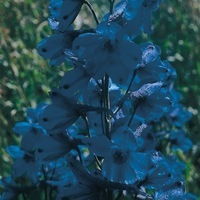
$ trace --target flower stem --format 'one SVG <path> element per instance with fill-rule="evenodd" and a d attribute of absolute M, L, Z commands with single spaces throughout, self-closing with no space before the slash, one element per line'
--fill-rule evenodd
<path fill-rule="evenodd" d="M 137 72 L 137 68 L 136 70 L 134 70 L 132 77 L 127 89 L 125 94 L 127 94 L 129 91 L 131 87 Z"/>
<path fill-rule="evenodd" d="M 115 0 L 108 0 L 110 4 L 110 15 L 113 14 L 113 9 Z"/>
<path fill-rule="evenodd" d="M 92 13 L 97 25 L 99 24 L 99 22 L 95 12 L 92 6 L 89 2 L 85 0 L 84 2 L 88 7 Z"/>
<path fill-rule="evenodd" d="M 130 118 L 128 123 L 127 126 L 129 127 L 134 117 L 134 116 L 139 104 L 139 100 L 136 100 L 136 101 L 133 107 L 133 111 Z"/>
<path fill-rule="evenodd" d="M 114 114 L 115 114 L 122 108 L 124 101 L 128 99 L 130 96 L 129 92 L 135 77 L 137 72 L 137 68 L 136 70 L 134 70 L 133 74 L 127 89 L 124 95 L 119 101 L 117 104 L 118 106 L 116 110 L 115 109 Z"/>
<path fill-rule="evenodd" d="M 44 175 L 44 188 L 45 200 L 48 200 L 48 190 L 46 182 L 47 180 L 47 175 L 44 168 L 44 165 L 42 165 L 42 171 Z"/>
<path fill-rule="evenodd" d="M 85 113 L 82 117 L 85 122 L 86 126 L 87 132 L 88 137 L 91 137 L 90 131 L 88 118 L 87 117 Z"/>
<path fill-rule="evenodd" d="M 110 105 L 109 92 L 109 77 L 106 73 L 103 80 L 103 92 L 104 106 L 106 109 L 110 109 Z M 109 139 L 111 138 L 110 131 L 111 130 L 110 117 L 108 113 L 105 113 L 105 123 L 106 135 Z"/>

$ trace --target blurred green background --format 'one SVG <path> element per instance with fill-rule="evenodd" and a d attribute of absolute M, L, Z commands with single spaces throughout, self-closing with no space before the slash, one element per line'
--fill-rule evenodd
<path fill-rule="evenodd" d="M 48 5 L 49 1 L 41 0 L 8 0 L 6 1 L 0 0 L 0 11 L 1 15 L 0 20 L 0 155 L 0 178 L 9 174 L 11 160 L 5 151 L 5 147 L 12 144 L 19 144 L 20 138 L 13 135 L 12 128 L 16 122 L 25 120 L 25 112 L 27 107 L 35 107 L 38 103 L 47 99 L 50 88 L 57 86 L 59 78 L 66 71 L 67 67 L 63 65 L 58 68 L 52 67 L 37 54 L 36 47 L 39 41 L 46 36 L 51 34 L 51 30 L 49 29 L 47 20 L 48 16 Z M 182 102 L 194 116 L 187 125 L 188 133 L 194 144 L 193 149 L 188 153 L 184 159 L 187 164 L 186 176 L 187 182 L 187 190 L 199 196 L 200 196 L 200 132 L 200 35 L 200 0 L 176 0 L 174 1 L 166 1 L 161 5 L 159 10 L 153 15 L 153 25 L 154 33 L 144 40 L 150 40 L 159 45 L 162 51 L 162 59 L 168 59 L 177 70 L 178 78 L 176 82 L 176 89 L 181 92 L 183 96 Z M 81 15 L 77 17 L 75 24 L 77 28 L 90 24 L 94 25 L 94 22 L 89 19 L 91 13 L 84 7 Z M 91 1 L 100 18 L 106 11 L 107 0 L 102 1 L 91 0 Z M 102 2 L 106 2 L 104 6 Z"/>

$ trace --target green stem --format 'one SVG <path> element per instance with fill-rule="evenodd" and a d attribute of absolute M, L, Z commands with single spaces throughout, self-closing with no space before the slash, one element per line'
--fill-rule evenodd
<path fill-rule="evenodd" d="M 48 200 L 48 190 L 46 182 L 47 180 L 47 176 L 44 168 L 44 164 L 42 167 L 42 171 L 44 175 L 44 188 L 45 200 Z"/>
<path fill-rule="evenodd" d="M 134 117 L 134 116 L 139 104 L 139 100 L 136 100 L 135 105 L 134 105 L 132 114 L 127 125 L 129 127 Z"/>
<path fill-rule="evenodd" d="M 95 12 L 92 6 L 89 2 L 85 0 L 84 2 L 88 7 L 92 13 L 97 25 L 99 24 L 99 22 Z"/>
<path fill-rule="evenodd" d="M 127 94 L 129 91 L 131 87 L 137 72 L 137 68 L 136 70 L 134 70 L 132 77 L 127 89 L 125 94 Z"/>
<path fill-rule="evenodd" d="M 128 99 L 129 97 L 129 92 L 135 77 L 137 72 L 137 68 L 136 70 L 134 70 L 133 74 L 127 89 L 124 95 L 119 101 L 118 104 L 117 102 L 118 108 L 114 111 L 114 115 L 115 114 L 120 110 L 123 105 L 124 101 Z"/>
<path fill-rule="evenodd" d="M 110 15 L 113 14 L 113 9 L 115 0 L 108 0 L 110 4 Z"/>
<path fill-rule="evenodd" d="M 90 131 L 88 118 L 87 117 L 85 113 L 82 117 L 85 122 L 88 136 L 91 137 Z"/>
<path fill-rule="evenodd" d="M 110 105 L 109 92 L 109 77 L 106 73 L 103 80 L 103 94 L 104 106 L 105 108 L 110 109 Z M 105 113 L 105 121 L 106 135 L 110 140 L 111 138 L 110 129 L 111 131 L 110 117 L 108 113 Z"/>

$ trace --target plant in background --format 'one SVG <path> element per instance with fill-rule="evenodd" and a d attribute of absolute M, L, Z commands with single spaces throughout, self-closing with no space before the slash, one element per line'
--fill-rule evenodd
<path fill-rule="evenodd" d="M 113 0 L 109 0 L 109 13 L 99 22 L 91 5 L 88 1 L 62 0 L 51 0 L 49 24 L 54 34 L 42 40 L 38 45 L 38 53 L 46 59 L 50 59 L 50 64 L 56 66 L 66 61 L 73 68 L 66 72 L 59 83 L 59 87 L 54 89 L 49 93 L 51 100 L 50 104 L 41 104 L 36 108 L 28 108 L 27 113 L 27 122 L 18 122 L 13 129 L 16 134 L 22 135 L 21 146 L 8 146 L 7 151 L 14 160 L 11 176 L 2 179 L 1 184 L 4 189 L 1 199 L 31 199 L 34 191 L 39 191 L 39 199 L 82 199 L 88 200 L 105 199 L 109 200 L 116 199 L 153 199 L 157 200 L 172 199 L 197 199 L 195 196 L 185 191 L 185 181 L 183 175 L 185 164 L 178 159 L 177 151 L 187 152 L 192 146 L 192 142 L 185 135 L 184 124 L 190 119 L 190 115 L 180 102 L 180 94 L 174 89 L 174 81 L 176 77 L 176 71 L 166 60 L 162 61 L 160 57 L 161 52 L 158 46 L 150 42 L 138 44 L 133 41 L 142 33 L 148 34 L 152 33 L 151 26 L 151 14 L 159 7 L 160 1 L 146 0 L 123 0 L 117 3 Z M 97 24 L 95 28 L 80 30 L 74 30 L 72 23 L 80 11 L 83 4 L 88 6 Z"/>

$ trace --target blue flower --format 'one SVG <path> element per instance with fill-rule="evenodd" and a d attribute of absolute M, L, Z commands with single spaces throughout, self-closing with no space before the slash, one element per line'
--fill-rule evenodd
<path fill-rule="evenodd" d="M 174 180 L 177 179 L 177 180 L 182 179 L 182 172 L 178 170 L 182 169 L 183 171 L 183 167 L 177 160 L 170 158 L 172 157 L 166 158 L 162 155 L 159 155 L 155 156 L 155 151 L 151 151 L 153 152 L 149 152 L 152 157 L 151 156 L 152 161 L 154 164 L 148 173 L 145 180 L 144 180 L 142 185 L 146 188 L 153 189 L 157 190 L 157 191 L 168 185 L 173 184 Z M 155 160 L 156 157 L 156 162 Z"/>
<path fill-rule="evenodd" d="M 27 122 L 18 122 L 18 124 L 17 122 L 13 128 L 13 131 L 18 135 L 23 135 L 31 131 L 32 129 L 32 124 L 31 124 Z"/>
<path fill-rule="evenodd" d="M 20 193 L 19 188 L 17 184 L 10 175 L 9 177 L 2 178 L 0 181 L 0 186 L 2 186 L 4 190 L 4 191 L 0 197 L 1 200 L 13 200 L 17 199 L 17 198 Z"/>
<path fill-rule="evenodd" d="M 81 199 L 86 200 L 90 199 L 92 200 L 99 199 L 100 196 L 105 196 L 105 193 L 106 189 L 117 189 L 122 190 L 126 189 L 131 190 L 136 193 L 138 190 L 137 186 L 135 185 L 119 183 L 107 180 L 105 177 L 103 177 L 100 171 L 95 171 L 94 173 L 90 173 L 81 163 L 74 158 L 70 156 L 69 155 L 68 160 L 69 164 L 72 171 L 76 177 L 78 181 L 78 183 L 73 186 L 69 187 L 59 187 L 59 192 L 57 198 L 58 199 L 66 198 L 79 200 L 81 195 Z"/>
<path fill-rule="evenodd" d="M 148 121 L 151 120 L 156 120 L 162 117 L 164 113 L 168 111 L 172 103 L 171 100 L 171 94 L 167 88 L 162 88 L 163 83 L 161 82 L 154 82 L 156 83 L 151 83 L 145 84 L 140 88 L 136 91 L 132 92 L 131 97 L 133 100 L 133 105 L 135 108 L 135 114 L 140 116 L 141 117 L 146 118 L 144 119 Z"/>
<path fill-rule="evenodd" d="M 60 81 L 59 88 L 62 89 L 64 95 L 66 96 L 70 96 L 78 94 L 83 92 L 88 83 L 91 78 L 87 73 L 85 69 L 82 67 L 77 67 L 72 70 L 71 70 L 66 73 L 65 74 Z"/>
<path fill-rule="evenodd" d="M 140 47 L 142 51 L 142 64 L 140 65 L 144 66 L 154 61 L 159 57 L 161 52 L 159 47 L 156 45 L 154 45 L 150 42 L 146 42 L 148 43 L 144 43 L 140 45 Z"/>
<path fill-rule="evenodd" d="M 13 165 L 13 176 L 16 177 L 21 177 L 25 175 L 26 176 L 30 178 L 30 179 L 33 183 L 37 183 L 39 179 L 40 165 L 36 160 L 33 152 L 24 151 L 24 150 L 14 146 L 9 146 L 6 150 L 15 160 L 14 164 Z"/>
<path fill-rule="evenodd" d="M 142 153 L 136 151 L 137 147 L 137 141 L 133 132 L 129 128 L 125 127 L 121 127 L 115 131 L 112 136 L 112 141 L 109 141 L 105 136 L 101 136 L 82 139 L 83 143 L 85 143 L 88 147 L 91 152 L 98 156 L 104 157 L 103 168 L 103 175 L 112 181 L 123 183 L 131 184 L 135 183 L 139 180 L 145 179 L 147 173 L 151 166 L 150 160 L 148 154 Z"/>
<path fill-rule="evenodd" d="M 38 117 L 40 113 L 47 105 L 48 104 L 43 103 L 39 103 L 41 104 L 38 104 L 36 108 L 28 108 L 26 112 L 27 112 L 27 117 L 26 117 L 28 122 L 31 124 L 38 124 Z"/>
<path fill-rule="evenodd" d="M 173 183 L 172 181 L 171 181 L 164 186 L 159 190 L 155 192 L 155 200 L 164 200 L 168 199 L 175 200 L 182 200 L 184 195 L 185 188 L 184 187 L 184 181 L 182 180 L 174 179 Z"/>
<path fill-rule="evenodd" d="M 139 35 L 142 31 L 147 34 L 152 34 L 151 25 L 152 12 L 156 10 L 159 6 L 160 0 L 153 1 L 151 0 L 129 0 L 127 1 L 122 1 L 118 4 L 116 5 L 114 13 L 108 19 L 108 20 L 113 21 L 115 21 L 121 25 L 127 32 L 130 37 L 133 38 Z"/>
<path fill-rule="evenodd" d="M 176 150 L 180 149 L 184 152 L 186 152 L 190 149 L 192 148 L 192 141 L 188 138 L 185 136 L 185 131 L 183 130 L 180 130 L 176 131 L 171 131 L 169 137 L 170 143 L 171 141 L 172 149 Z"/>
<path fill-rule="evenodd" d="M 150 150 L 154 150 L 156 148 L 157 144 L 157 139 L 155 135 L 155 133 L 153 133 L 152 128 L 151 126 L 147 126 L 147 124 L 145 128 L 145 125 L 143 124 L 144 127 L 141 132 L 139 138 L 138 136 L 139 143 L 138 145 L 139 151 L 144 152 L 146 152 Z M 140 127 L 137 128 L 141 128 L 142 124 Z"/>
<path fill-rule="evenodd" d="M 40 113 L 39 118 L 39 124 L 46 129 L 49 133 L 54 134 L 62 132 L 67 128 L 77 121 L 79 117 L 85 117 L 85 114 L 90 111 L 96 112 L 100 113 L 105 112 L 114 117 L 112 112 L 110 110 L 102 108 L 103 107 L 95 107 L 86 105 L 79 103 L 76 97 L 76 95 L 69 97 L 70 96 L 65 96 L 64 93 L 65 92 L 63 88 L 59 89 L 55 89 L 50 93 L 51 99 L 53 103 L 45 107 L 45 109 Z"/>
<path fill-rule="evenodd" d="M 76 100 L 69 97 L 64 96 L 61 92 L 63 90 L 55 90 L 50 93 L 53 104 L 46 106 L 44 110 L 40 113 L 39 118 L 39 124 L 51 133 L 58 133 L 62 132 L 68 127 L 74 123 L 80 116 L 81 115 L 80 111 L 80 107 L 77 103 Z"/>
<path fill-rule="evenodd" d="M 65 61 L 65 49 L 71 49 L 73 40 L 82 32 L 70 30 L 63 33 L 58 33 L 51 36 L 45 38 L 38 44 L 37 49 L 38 52 L 40 56 L 41 56 L 45 59 L 50 59 L 50 64 L 54 66 L 58 66 L 59 65 L 63 62 Z"/>
<path fill-rule="evenodd" d="M 37 143 L 40 139 L 40 137 L 46 134 L 46 130 L 44 130 L 41 126 L 37 125 L 33 125 L 35 126 L 32 126 L 31 130 L 25 134 L 23 136 L 21 142 L 21 148 L 26 151 L 32 151 L 34 150 Z"/>
<path fill-rule="evenodd" d="M 186 122 L 190 120 L 192 116 L 190 112 L 184 107 L 183 106 L 182 104 L 176 104 L 168 111 L 169 112 L 165 114 L 165 116 L 170 124 L 174 125 L 179 128 L 181 128 Z"/>
<path fill-rule="evenodd" d="M 51 2 L 49 6 L 51 17 L 51 19 L 56 20 L 58 23 L 58 27 L 55 29 L 57 29 L 61 32 L 62 32 L 66 31 L 68 27 L 72 24 L 79 12 L 84 2 L 83 0 L 51 0 Z"/>
<path fill-rule="evenodd" d="M 52 136 L 46 135 L 41 136 L 36 146 L 35 157 L 40 160 L 47 162 L 56 160 L 68 154 L 68 152 L 72 149 L 77 149 L 78 141 L 79 140 L 74 140 L 73 138 L 66 134 L 61 133 Z"/>
<path fill-rule="evenodd" d="M 94 79 L 98 80 L 102 78 L 105 73 L 109 75 L 114 82 L 115 83 L 123 83 L 128 79 L 129 73 L 134 71 L 139 63 L 141 62 L 141 51 L 138 45 L 137 45 L 128 38 L 121 27 L 114 23 L 110 23 L 102 22 L 96 29 L 96 33 L 90 33 L 82 34 L 77 38 L 75 40 L 73 44 L 73 49 L 81 59 L 85 60 L 85 67 L 87 71 Z M 99 56 L 93 56 L 94 52 Z"/>

